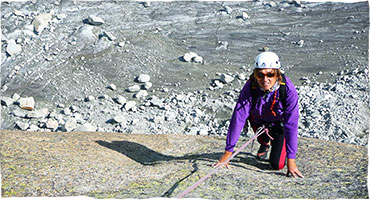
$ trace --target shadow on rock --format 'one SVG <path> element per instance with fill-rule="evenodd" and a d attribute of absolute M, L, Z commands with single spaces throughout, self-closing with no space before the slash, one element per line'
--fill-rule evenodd
<path fill-rule="evenodd" d="M 143 165 L 152 165 L 157 164 L 161 162 L 173 160 L 197 160 L 214 161 L 219 159 L 222 154 L 221 152 L 213 153 L 200 154 L 186 155 L 179 157 L 169 155 L 165 155 L 155 151 L 143 145 L 134 142 L 126 141 L 119 141 L 107 142 L 99 140 L 95 142 L 102 146 L 109 148 L 118 152 Z"/>
<path fill-rule="evenodd" d="M 199 160 L 208 161 L 212 163 L 216 163 L 222 155 L 222 152 L 218 152 L 199 154 L 195 154 L 180 156 L 180 157 L 162 154 L 136 142 L 124 141 L 116 141 L 108 142 L 99 140 L 95 142 L 100 145 L 116 151 L 143 165 L 153 165 L 172 160 Z M 232 166 L 245 167 L 234 163 L 241 162 L 246 164 L 251 165 L 264 170 L 268 170 L 272 167 L 267 163 L 262 163 L 255 159 L 255 156 L 250 153 L 242 152 L 229 162 Z"/>

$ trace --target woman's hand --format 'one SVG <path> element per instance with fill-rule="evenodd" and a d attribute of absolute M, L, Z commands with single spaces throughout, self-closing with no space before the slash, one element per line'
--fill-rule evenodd
<path fill-rule="evenodd" d="M 216 163 L 211 166 L 215 168 L 217 167 L 226 161 L 232 154 L 232 152 L 226 151 L 225 152 L 222 156 L 217 163 Z M 226 164 L 221 167 L 221 168 L 225 166 L 229 169 L 230 168 L 229 166 L 229 162 L 226 163 Z"/>
<path fill-rule="evenodd" d="M 287 175 L 285 176 L 289 176 L 291 174 L 295 179 L 297 175 L 299 177 L 301 178 L 305 178 L 304 177 L 298 169 L 295 162 L 295 159 L 292 159 L 288 158 L 287 167 L 288 168 Z"/>

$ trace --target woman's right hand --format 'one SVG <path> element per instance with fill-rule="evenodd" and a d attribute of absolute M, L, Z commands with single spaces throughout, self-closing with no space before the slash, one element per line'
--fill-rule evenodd
<path fill-rule="evenodd" d="M 216 163 L 211 166 L 215 168 L 217 167 L 226 161 L 232 154 L 233 153 L 229 151 L 225 151 L 225 152 L 222 156 L 217 163 Z M 225 163 L 227 164 L 224 164 L 221 168 L 225 166 L 229 169 L 230 168 L 229 166 L 229 162 Z"/>

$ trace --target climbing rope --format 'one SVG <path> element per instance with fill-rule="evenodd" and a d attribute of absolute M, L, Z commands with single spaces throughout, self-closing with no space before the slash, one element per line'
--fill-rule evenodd
<path fill-rule="evenodd" d="M 197 182 L 187 189 L 177 196 L 175 197 L 177 198 L 181 198 L 183 197 L 195 188 L 201 183 L 211 176 L 212 174 L 216 173 L 217 170 L 222 167 L 228 162 L 235 156 L 251 142 L 254 140 L 259 136 L 265 132 L 273 141 L 273 138 L 269 135 L 268 130 L 268 128 L 265 128 L 264 124 L 263 126 L 258 128 L 256 131 L 255 135 L 248 141 L 244 144 L 236 151 L 226 160 L 215 168 L 205 176 L 202 178 Z"/>

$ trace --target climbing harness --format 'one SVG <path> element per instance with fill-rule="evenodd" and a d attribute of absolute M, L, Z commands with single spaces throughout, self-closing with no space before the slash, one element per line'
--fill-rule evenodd
<path fill-rule="evenodd" d="M 226 160 L 215 168 L 205 176 L 202 178 L 197 182 L 187 189 L 180 194 L 175 197 L 177 198 L 181 198 L 183 197 L 195 188 L 201 183 L 211 176 L 212 174 L 216 173 L 217 170 L 222 167 L 228 162 L 235 156 L 251 142 L 264 133 L 266 133 L 273 141 L 273 138 L 269 135 L 269 131 L 267 127 L 266 129 L 264 125 L 257 129 L 255 135 L 248 141 L 244 144 L 236 151 Z"/>

